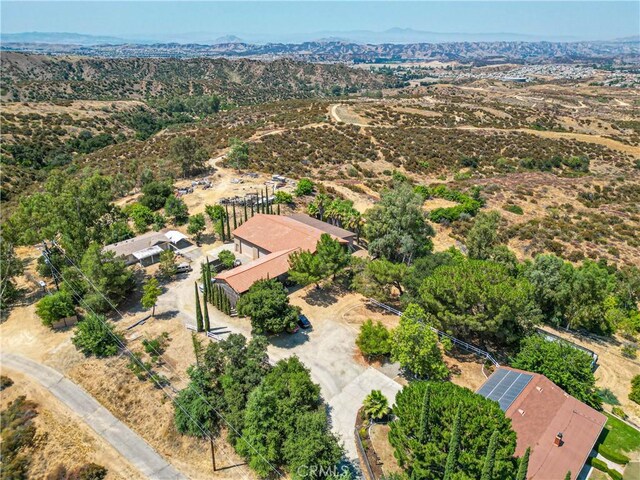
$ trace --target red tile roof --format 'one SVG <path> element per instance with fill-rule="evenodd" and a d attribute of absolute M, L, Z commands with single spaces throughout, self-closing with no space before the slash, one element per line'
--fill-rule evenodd
<path fill-rule="evenodd" d="M 274 252 L 298 248 L 315 253 L 317 243 L 324 231 L 289 217 L 276 215 L 256 214 L 232 232 L 234 237 L 244 240 L 269 252 Z M 331 235 L 336 240 L 345 243 L 341 238 Z"/>
<path fill-rule="evenodd" d="M 289 254 L 298 249 L 290 249 L 271 253 L 254 261 L 220 273 L 214 278 L 224 281 L 240 294 L 246 292 L 253 284 L 259 280 L 269 278 L 275 278 L 287 272 L 290 268 L 289 261 Z"/>
<path fill-rule="evenodd" d="M 607 420 L 606 416 L 566 393 L 543 375 L 533 373 L 533 378 L 504 413 L 512 420 L 512 426 L 517 435 L 516 456 L 522 456 L 527 448 L 531 447 L 527 479 L 542 480 L 563 479 L 569 470 L 575 479 L 584 465 Z M 553 444 L 558 432 L 563 434 L 563 443 L 560 447 Z M 499 367 L 520 372 L 522 371 L 506 367 Z"/>

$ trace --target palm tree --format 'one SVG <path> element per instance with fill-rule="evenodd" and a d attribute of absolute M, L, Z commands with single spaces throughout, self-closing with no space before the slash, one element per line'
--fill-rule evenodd
<path fill-rule="evenodd" d="M 367 418 L 371 418 L 375 420 L 379 420 L 385 417 L 390 411 L 387 398 L 382 393 L 380 390 L 372 390 L 370 394 L 364 399 L 363 405 L 365 414 Z"/>

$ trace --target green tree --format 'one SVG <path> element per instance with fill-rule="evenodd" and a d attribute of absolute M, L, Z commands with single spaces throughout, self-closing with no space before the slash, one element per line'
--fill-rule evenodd
<path fill-rule="evenodd" d="M 355 264 L 357 272 L 353 279 L 353 286 L 358 292 L 367 297 L 371 297 L 379 301 L 384 302 L 393 299 L 395 293 L 402 295 L 404 291 L 403 282 L 407 272 L 407 265 L 403 263 L 394 263 L 388 260 L 382 258 L 377 260 L 365 261 L 362 268 L 358 268 L 359 266 Z"/>
<path fill-rule="evenodd" d="M 516 480 L 527 480 L 527 473 L 530 454 L 530 448 L 527 448 L 523 457 L 520 459 L 519 464 Z"/>
<path fill-rule="evenodd" d="M 420 378 L 426 377 L 437 380 L 445 379 L 448 375 L 448 370 L 442 358 L 442 354 L 439 347 L 437 334 L 429 328 L 430 318 L 418 305 L 410 304 L 400 318 L 399 326 L 392 332 L 391 345 L 391 356 L 393 360 L 399 362 L 401 366 Z"/>
<path fill-rule="evenodd" d="M 520 369 L 542 374 L 569 394 L 595 408 L 601 409 L 601 399 L 598 395 L 595 385 L 595 379 L 591 365 L 592 359 L 590 355 L 563 341 L 548 341 L 540 335 L 533 334 L 522 341 L 520 350 L 512 362 L 512 366 Z"/>
<path fill-rule="evenodd" d="M 238 301 L 236 308 L 239 315 L 250 317 L 253 331 L 258 334 L 263 334 L 268 332 L 277 333 L 295 328 L 297 322 L 298 310 L 289 304 L 289 298 L 283 285 L 275 279 L 265 279 L 254 283 L 250 288 Z"/>
<path fill-rule="evenodd" d="M 161 208 L 166 204 L 167 199 L 173 192 L 171 184 L 166 182 L 152 181 L 143 185 L 142 190 L 143 194 L 139 203 L 153 211 L 159 210 Z"/>
<path fill-rule="evenodd" d="M 361 325 L 359 334 L 356 340 L 356 344 L 364 356 L 370 359 L 385 356 L 389 354 L 391 349 L 390 342 L 390 333 L 379 320 L 375 325 L 372 320 L 368 319 Z"/>
<path fill-rule="evenodd" d="M 189 218 L 188 209 L 186 205 L 182 199 L 178 198 L 171 194 L 167 199 L 165 205 L 165 214 L 172 219 L 174 225 L 182 225 L 187 222 Z"/>
<path fill-rule="evenodd" d="M 196 328 L 198 332 L 203 331 L 203 319 L 201 307 L 197 282 L 195 282 L 195 304 L 196 324 Z"/>
<path fill-rule="evenodd" d="M 345 246 L 341 244 L 338 240 L 332 238 L 329 234 L 323 233 L 317 243 L 316 251 L 316 255 L 326 271 L 326 274 L 331 274 L 335 279 L 335 275 L 349 264 L 350 256 Z"/>
<path fill-rule="evenodd" d="M 540 321 L 541 315 L 533 297 L 533 288 L 527 280 L 513 278 L 504 266 L 489 261 L 475 260 L 467 260 L 455 264 L 438 267 L 431 276 L 425 279 L 420 289 L 421 302 L 427 312 L 434 315 L 444 330 L 459 338 L 476 342 L 485 345 L 489 343 L 504 346 L 514 346 Z"/>
<path fill-rule="evenodd" d="M 473 226 L 467 234 L 466 243 L 468 250 L 469 257 L 474 259 L 487 260 L 491 258 L 492 251 L 499 243 L 497 230 L 500 219 L 500 214 L 494 210 L 489 212 L 481 212 L 476 218 Z"/>
<path fill-rule="evenodd" d="M 206 151 L 197 140 L 191 137 L 181 136 L 174 139 L 170 146 L 170 155 L 180 164 L 183 176 L 186 176 L 203 170 L 205 166 L 208 155 Z"/>
<path fill-rule="evenodd" d="M 567 307 L 571 297 L 571 286 L 574 273 L 574 269 L 571 264 L 554 255 L 537 255 L 534 260 L 525 270 L 524 275 L 533 286 L 535 300 L 542 313 L 545 322 L 558 326 L 565 320 Z"/>
<path fill-rule="evenodd" d="M 462 426 L 461 425 L 461 407 L 458 406 L 452 427 L 450 440 L 448 448 L 447 460 L 445 465 L 444 480 L 451 480 L 456 473 L 460 449 L 461 438 L 460 438 Z"/>
<path fill-rule="evenodd" d="M 419 194 L 414 193 L 411 187 L 405 184 L 400 184 L 396 188 L 383 192 L 380 202 L 365 213 L 365 235 L 369 242 L 369 253 L 375 257 L 380 257 L 396 262 L 411 263 L 415 257 L 421 256 L 432 250 L 432 243 L 429 237 L 434 236 L 434 230 L 425 220 L 422 207 L 423 199 Z"/>
<path fill-rule="evenodd" d="M 230 149 L 226 156 L 226 164 L 231 167 L 240 170 L 248 167 L 249 161 L 249 148 L 248 144 L 236 138 L 231 138 L 229 143 Z"/>
<path fill-rule="evenodd" d="M 86 275 L 88 284 L 84 287 L 87 292 L 83 299 L 85 304 L 90 308 L 98 312 L 105 312 L 111 309 L 112 305 L 117 305 L 128 296 L 133 289 L 135 284 L 134 275 L 122 259 L 114 257 L 113 252 L 103 252 L 97 243 L 92 243 L 87 249 L 80 262 L 80 270 Z M 68 276 L 69 268 L 64 274 L 66 279 Z M 81 281 L 85 282 L 84 276 Z"/>
<path fill-rule="evenodd" d="M 314 183 L 310 179 L 306 178 L 302 178 L 297 182 L 296 188 L 294 192 L 297 197 L 308 195 L 312 194 L 314 189 Z"/>
<path fill-rule="evenodd" d="M 493 470 L 495 462 L 496 451 L 498 444 L 498 436 L 499 432 L 495 430 L 492 435 L 490 439 L 488 448 L 484 463 L 480 480 L 492 480 L 493 476 Z"/>
<path fill-rule="evenodd" d="M 133 220 L 134 226 L 138 233 L 144 233 L 154 221 L 154 213 L 150 208 L 140 203 L 133 203 L 125 208 L 126 215 Z"/>
<path fill-rule="evenodd" d="M 603 266 L 591 261 L 585 261 L 581 266 L 575 269 L 571 285 L 571 294 L 570 301 L 567 307 L 567 327 L 572 328 L 584 328 L 590 331 L 603 334 L 611 334 L 617 326 L 610 322 L 611 317 L 607 316 L 608 306 L 606 302 L 615 293 L 616 285 L 615 277 Z"/>
<path fill-rule="evenodd" d="M 386 417 L 390 410 L 387 399 L 380 390 L 372 390 L 363 401 L 364 412 L 367 418 L 371 418 L 375 420 L 380 420 Z"/>
<path fill-rule="evenodd" d="M 422 405 L 422 409 L 419 421 L 418 433 L 417 440 L 423 444 L 427 443 L 429 439 L 430 427 L 430 389 L 428 384 L 424 393 Z"/>
<path fill-rule="evenodd" d="M 234 253 L 228 250 L 222 250 L 218 255 L 218 259 L 222 264 L 223 268 L 228 269 L 232 268 L 236 259 L 236 257 Z"/>
<path fill-rule="evenodd" d="M 152 277 L 144 284 L 143 289 L 143 294 L 141 300 L 141 305 L 146 309 L 152 308 L 152 317 L 155 316 L 155 310 L 158 298 L 162 292 L 157 279 Z"/>
<path fill-rule="evenodd" d="M 278 362 L 264 378 L 260 385 L 250 394 L 245 413 L 245 424 L 242 434 L 243 440 L 237 441 L 237 451 L 247 459 L 250 466 L 260 477 L 273 474 L 272 465 L 286 470 L 295 478 L 300 478 L 300 467 L 305 467 L 305 473 L 312 473 L 310 478 L 319 478 L 320 473 L 312 474 L 321 468 L 327 469 L 336 465 L 342 455 L 342 449 L 334 435 L 330 431 L 327 414 L 321 398 L 319 386 L 312 382 L 309 372 L 296 356 Z"/>
<path fill-rule="evenodd" d="M 290 193 L 280 190 L 274 193 L 275 200 L 274 200 L 276 204 L 292 204 L 293 202 L 293 197 Z"/>
<path fill-rule="evenodd" d="M 159 272 L 161 276 L 165 278 L 169 278 L 175 275 L 177 271 L 176 258 L 175 253 L 172 249 L 167 249 L 160 253 L 160 257 Z"/>
<path fill-rule="evenodd" d="M 76 348 L 87 356 L 93 355 L 97 357 L 106 357 L 116 355 L 120 347 L 124 342 L 122 336 L 116 332 L 113 325 L 109 324 L 104 316 L 91 313 L 81 320 L 77 325 L 72 341 Z"/>
<path fill-rule="evenodd" d="M 17 276 L 22 274 L 23 270 L 23 265 L 20 259 L 15 255 L 15 251 L 11 243 L 0 237 L 0 309 L 4 309 L 8 303 L 16 297 L 17 293 L 17 289 L 13 279 Z"/>
<path fill-rule="evenodd" d="M 453 427 L 456 417 L 460 411 L 459 432 L 459 452 L 463 452 L 458 457 L 455 478 L 480 478 L 491 436 L 497 429 L 498 435 L 493 478 L 515 478 L 516 462 L 514 456 L 516 441 L 516 435 L 511 428 L 511 422 L 500 408 L 498 404 L 472 392 L 449 382 L 428 382 L 416 381 L 406 386 L 396 396 L 393 412 L 396 418 L 390 425 L 389 441 L 394 449 L 397 460 L 411 478 L 418 478 L 426 480 L 441 480 L 444 474 L 443 469 L 449 453 Z M 422 414 L 426 389 L 430 390 L 428 435 L 420 435 Z"/>
<path fill-rule="evenodd" d="M 60 291 L 44 297 L 36 304 L 36 313 L 41 318 L 43 325 L 50 327 L 56 322 L 64 318 L 75 315 L 74 303 L 72 297 L 67 293 L 63 291 Z"/>
<path fill-rule="evenodd" d="M 293 281 L 303 286 L 315 283 L 319 288 L 319 281 L 328 274 L 328 267 L 321 261 L 320 257 L 308 251 L 294 251 L 289 257 L 290 270 L 289 271 L 289 278 Z"/>
<path fill-rule="evenodd" d="M 205 229 L 205 221 L 204 214 L 200 213 L 201 214 L 195 214 L 189 217 L 189 221 L 187 229 L 187 233 L 194 236 L 197 243 L 199 243 L 201 236 Z"/>
<path fill-rule="evenodd" d="M 208 296 L 209 289 L 205 288 L 204 290 L 203 301 L 203 328 L 206 333 L 210 330 L 210 320 L 208 308 L 209 299 Z"/>

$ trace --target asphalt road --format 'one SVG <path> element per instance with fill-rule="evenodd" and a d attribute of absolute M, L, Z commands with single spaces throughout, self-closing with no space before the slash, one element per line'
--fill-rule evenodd
<path fill-rule="evenodd" d="M 138 435 L 115 417 L 84 390 L 55 370 L 47 366 L 17 355 L 2 352 L 0 356 L 0 364 L 4 367 L 18 371 L 29 376 L 37 381 L 84 421 L 89 427 L 110 444 L 125 458 L 147 478 L 155 480 L 181 480 L 186 478 L 164 459 Z"/>

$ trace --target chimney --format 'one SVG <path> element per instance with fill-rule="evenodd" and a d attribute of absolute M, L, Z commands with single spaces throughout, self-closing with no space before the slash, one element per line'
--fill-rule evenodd
<path fill-rule="evenodd" d="M 558 447 L 562 446 L 564 442 L 563 440 L 563 436 L 562 432 L 559 432 L 556 436 L 554 440 L 554 445 Z"/>

